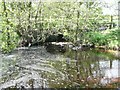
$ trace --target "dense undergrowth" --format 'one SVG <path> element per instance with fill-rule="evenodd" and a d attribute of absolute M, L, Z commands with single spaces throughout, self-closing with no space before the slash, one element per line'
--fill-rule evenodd
<path fill-rule="evenodd" d="M 91 43 L 93 43 L 97 46 L 107 46 L 105 47 L 111 49 L 115 48 L 113 49 L 118 49 L 120 44 L 120 36 L 119 38 L 120 31 L 117 27 L 116 29 L 113 29 L 109 30 L 108 28 L 108 30 L 96 32 L 97 31 L 93 32 L 89 32 L 87 35 L 88 39 L 89 37 L 88 41 Z"/>
<path fill-rule="evenodd" d="M 44 43 L 49 36 L 51 35 L 55 37 L 54 35 L 62 34 L 64 36 L 63 41 L 73 42 L 74 44 L 78 41 L 78 45 L 81 44 L 93 44 L 97 46 L 105 46 L 108 48 L 119 48 L 120 39 L 119 38 L 119 33 L 120 33 L 119 29 L 116 29 L 117 25 L 115 23 L 113 19 L 117 20 L 116 16 L 104 15 L 103 16 L 102 9 L 101 7 L 100 7 L 98 2 L 74 2 L 76 3 L 70 2 L 57 2 L 53 3 L 41 2 L 34 4 L 36 3 L 30 2 L 18 2 L 8 3 L 3 0 L 4 1 L 0 3 L 0 46 L 1 50 L 5 53 L 10 52 L 19 46 L 30 46 L 38 44 Z M 98 30 L 102 27 L 106 28 L 106 30 Z M 62 41 L 60 40 L 54 40 L 57 41 Z M 107 29 L 107 28 L 109 28 L 111 29 Z M 53 40 L 48 40 L 51 41 Z"/>

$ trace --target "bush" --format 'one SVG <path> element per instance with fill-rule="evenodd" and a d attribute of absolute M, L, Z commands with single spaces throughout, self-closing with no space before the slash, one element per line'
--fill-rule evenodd
<path fill-rule="evenodd" d="M 88 35 L 88 40 L 90 43 L 94 43 L 94 44 L 99 46 L 103 45 L 107 45 L 108 44 L 107 37 L 101 33 L 99 32 L 90 32 Z"/>
<path fill-rule="evenodd" d="M 118 47 L 118 46 L 120 43 L 120 35 L 119 37 L 120 33 L 120 30 L 119 29 L 115 29 L 113 30 L 109 30 L 101 32 L 89 32 L 87 35 L 87 36 L 89 43 L 93 43 L 98 46 L 104 46 L 105 45 L 109 47 Z"/>

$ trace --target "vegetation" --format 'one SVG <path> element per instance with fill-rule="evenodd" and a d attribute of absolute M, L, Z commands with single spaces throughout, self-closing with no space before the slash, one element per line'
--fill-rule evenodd
<path fill-rule="evenodd" d="M 108 47 L 117 47 L 117 49 L 120 42 L 118 38 L 119 30 L 114 28 L 114 30 L 111 28 L 115 27 L 114 23 L 111 17 L 112 16 L 104 16 L 98 2 L 41 2 L 37 3 L 29 2 L 14 2 L 10 3 L 6 2 L 3 0 L 0 4 L 0 16 L 1 18 L 0 23 L 1 37 L 0 35 L 1 48 L 3 52 L 10 52 L 15 48 L 19 46 L 29 46 L 44 43 L 46 40 L 50 35 L 54 35 L 63 34 L 64 37 L 68 39 L 66 40 L 74 43 L 79 42 L 78 44 L 94 44 L 98 46 L 105 45 Z M 102 27 L 103 26 L 107 26 L 108 30 L 101 31 L 100 27 Z M 111 24 L 108 27 L 107 23 Z M 108 19 L 105 22 L 104 19 Z"/>
<path fill-rule="evenodd" d="M 116 48 L 114 47 L 118 48 L 119 43 L 120 45 L 119 36 L 120 32 L 119 29 L 110 29 L 112 30 L 108 30 L 101 32 L 92 32 L 88 33 L 89 41 L 89 42 L 94 43 L 98 46 L 107 46 L 109 48 Z"/>
<path fill-rule="evenodd" d="M 5 0 L 0 1 L 0 63 L 0 89 L 4 88 L 8 89 L 19 88 L 23 89 L 32 88 L 30 89 L 39 88 L 43 89 L 46 88 L 71 88 L 69 89 L 76 88 L 112 88 L 118 88 L 118 84 L 120 83 L 120 78 L 117 72 L 119 67 L 118 62 L 119 64 L 120 58 L 120 52 L 116 51 L 120 49 L 120 31 L 117 24 L 118 20 L 118 16 L 112 15 L 104 15 L 102 9 L 101 3 L 94 1 L 96 2 L 43 2 L 41 1 L 36 3 L 34 2 L 5 2 Z M 37 46 L 41 44 L 43 46 Z"/>

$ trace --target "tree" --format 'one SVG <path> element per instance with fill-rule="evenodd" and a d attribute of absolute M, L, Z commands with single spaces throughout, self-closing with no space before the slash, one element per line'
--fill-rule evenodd
<path fill-rule="evenodd" d="M 17 36 L 15 32 L 14 31 L 15 29 L 14 24 L 12 18 L 10 18 L 12 15 L 12 11 L 11 13 L 10 8 L 6 8 L 11 5 L 10 4 L 6 5 L 6 2 L 3 0 L 2 5 L 3 6 L 2 13 L 2 24 L 1 22 L 2 26 L 1 24 L 2 28 L 2 39 L 1 37 L 2 40 L 1 47 L 3 51 L 3 52 L 7 53 L 5 52 L 9 52 L 16 47 L 17 40 Z"/>

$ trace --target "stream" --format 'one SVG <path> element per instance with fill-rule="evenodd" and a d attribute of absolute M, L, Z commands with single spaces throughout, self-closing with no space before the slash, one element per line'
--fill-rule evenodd
<path fill-rule="evenodd" d="M 110 53 L 106 52 L 101 52 L 93 49 L 87 50 L 74 50 L 67 48 L 53 47 L 38 46 L 40 47 L 23 47 L 15 49 L 12 53 L 8 54 L 4 54 L 0 53 L 0 89 L 5 88 L 13 87 L 16 88 L 70 88 L 74 87 L 87 88 L 85 87 L 96 88 L 105 87 L 118 88 L 118 86 L 120 82 L 119 77 L 120 79 L 120 74 L 118 73 L 118 69 L 120 69 L 120 58 L 115 56 Z"/>

